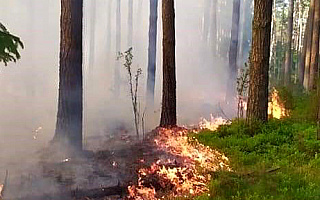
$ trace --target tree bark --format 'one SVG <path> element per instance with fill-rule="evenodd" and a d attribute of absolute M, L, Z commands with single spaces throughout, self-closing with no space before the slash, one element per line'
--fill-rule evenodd
<path fill-rule="evenodd" d="M 61 13 L 60 24 L 61 28 L 60 39 L 60 52 L 59 85 L 59 92 L 58 107 L 57 120 L 54 140 L 64 145 L 70 145 L 76 150 L 82 150 L 82 130 L 83 108 L 83 90 L 82 67 L 82 50 L 83 10 L 83 0 L 61 0 Z"/>
<path fill-rule="evenodd" d="M 231 38 L 229 52 L 229 76 L 227 92 L 227 100 L 233 99 L 236 95 L 236 83 L 238 66 L 237 65 L 238 46 L 239 38 L 239 31 L 240 11 L 240 0 L 234 0 L 233 3 L 232 27 L 231 34 Z"/>
<path fill-rule="evenodd" d="M 305 87 L 307 91 L 309 91 L 310 73 L 310 69 L 311 53 L 312 41 L 312 37 L 314 17 L 314 12 L 315 0 L 311 0 L 310 5 L 310 18 L 309 24 L 310 24 L 307 35 L 306 36 L 308 40 L 307 42 L 306 49 L 305 63 L 304 86 Z"/>
<path fill-rule="evenodd" d="M 162 0 L 162 11 L 163 33 L 163 83 L 162 106 L 162 110 L 161 114 L 160 127 L 171 127 L 176 126 L 177 122 L 176 111 L 176 86 L 175 51 L 175 19 L 174 0 Z"/>
<path fill-rule="evenodd" d="M 289 3 L 288 19 L 287 38 L 287 47 L 285 63 L 285 86 L 289 86 L 291 82 L 291 78 L 292 60 L 292 45 L 293 27 L 293 23 L 294 5 L 294 1 L 292 0 L 290 0 Z"/>
<path fill-rule="evenodd" d="M 158 12 L 158 0 L 150 0 L 150 8 L 149 29 L 149 38 L 148 59 L 148 67 L 147 88 L 147 107 L 152 109 L 154 105 L 154 96 L 155 84 L 156 64 L 157 43 L 157 32 Z"/>
<path fill-rule="evenodd" d="M 310 23 L 312 11 L 313 10 L 309 9 L 307 21 L 304 33 L 303 46 L 300 58 L 299 75 L 299 81 L 300 85 L 304 85 L 305 73 L 305 64 L 306 56 L 308 41 L 311 38 L 309 37 L 308 36 L 310 27 Z"/>
<path fill-rule="evenodd" d="M 265 122 L 268 120 L 268 95 L 269 73 L 270 42 L 271 38 L 272 7 L 273 1 L 267 0 L 254 0 L 254 12 L 253 31 L 252 54 L 251 58 L 250 75 L 249 94 L 247 115 L 247 119 L 250 124 L 252 121 L 259 120 Z"/>
<path fill-rule="evenodd" d="M 310 72 L 309 89 L 314 91 L 315 90 L 317 89 L 318 77 L 319 76 L 318 73 L 319 49 L 319 39 L 320 19 L 320 0 L 315 0 L 314 15 L 313 25 L 312 38 L 311 54 L 310 63 Z"/>

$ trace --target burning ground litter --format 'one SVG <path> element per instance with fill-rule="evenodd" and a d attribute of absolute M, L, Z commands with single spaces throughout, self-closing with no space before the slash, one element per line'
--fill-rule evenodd
<path fill-rule="evenodd" d="M 26 171 L 26 178 L 18 184 L 11 184 L 8 189 L 8 199 L 58 199 L 62 197 L 65 199 L 110 199 L 151 200 L 182 196 L 195 196 L 208 191 L 207 185 L 211 178 L 211 173 L 220 170 L 231 170 L 228 164 L 228 158 L 222 154 L 201 144 L 195 139 L 189 136 L 199 130 L 176 127 L 172 129 L 166 129 L 158 128 L 146 135 L 145 139 L 136 141 L 135 137 L 127 134 L 119 134 L 109 138 L 105 138 L 105 142 L 100 143 L 100 148 L 96 147 L 84 157 L 80 158 L 65 157 L 59 155 L 53 159 L 53 152 L 48 151 L 42 154 L 43 158 L 39 164 L 38 168 L 35 167 L 32 172 Z M 213 129 L 218 127 L 217 125 L 228 123 L 224 120 L 219 118 L 215 119 L 213 118 L 209 121 L 202 120 L 202 129 L 210 127 Z M 40 191 L 32 188 L 44 182 L 54 185 L 49 191 L 44 188 Z"/>
<path fill-rule="evenodd" d="M 138 180 L 137 184 L 128 187 L 129 194 L 128 199 L 141 200 L 148 199 L 152 200 L 171 197 L 184 196 L 195 196 L 208 191 L 207 185 L 211 178 L 210 173 L 220 170 L 225 170 L 232 171 L 228 164 L 228 158 L 222 154 L 205 146 L 200 144 L 197 140 L 188 136 L 190 130 L 183 128 L 164 129 L 160 128 L 154 131 L 154 135 L 152 139 L 147 139 L 152 143 L 153 141 L 158 156 L 152 156 L 158 159 L 150 165 L 146 164 L 146 167 L 141 167 L 138 171 Z M 146 163 L 143 159 L 141 163 Z"/>

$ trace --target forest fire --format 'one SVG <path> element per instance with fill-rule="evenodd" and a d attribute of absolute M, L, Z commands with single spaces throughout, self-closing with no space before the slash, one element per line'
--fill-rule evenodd
<path fill-rule="evenodd" d="M 159 150 L 166 152 L 166 156 L 163 156 L 149 167 L 141 168 L 138 172 L 138 184 L 133 186 L 129 186 L 129 199 L 133 199 L 140 200 L 145 199 L 149 200 L 164 198 L 164 196 L 191 196 L 198 195 L 204 192 L 208 191 L 207 184 L 211 178 L 210 172 L 213 172 L 219 170 L 231 170 L 228 164 L 228 158 L 222 154 L 205 146 L 200 144 L 197 140 L 188 136 L 189 131 L 187 129 L 179 128 L 172 129 L 157 129 L 157 135 L 154 139 L 154 143 Z"/>
<path fill-rule="evenodd" d="M 229 124 L 228 120 L 221 118 L 223 117 L 219 117 L 215 118 L 211 113 L 210 117 L 210 121 L 206 120 L 208 119 L 202 118 L 201 119 L 199 123 L 199 126 L 201 130 L 206 129 L 210 129 L 208 130 L 214 131 L 221 125 Z"/>
<path fill-rule="evenodd" d="M 279 92 L 274 88 L 273 87 L 273 91 L 271 95 L 271 102 L 269 102 L 268 111 L 268 115 L 272 117 L 273 118 L 280 119 L 284 117 L 288 116 L 288 114 L 287 110 L 286 110 L 284 105 L 281 101 L 280 99 Z"/>

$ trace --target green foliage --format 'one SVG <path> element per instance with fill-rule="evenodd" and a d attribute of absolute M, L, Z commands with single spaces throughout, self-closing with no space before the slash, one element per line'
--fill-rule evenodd
<path fill-rule="evenodd" d="M 9 62 L 15 62 L 21 57 L 19 52 L 18 49 L 19 47 L 24 48 L 24 46 L 19 37 L 17 37 L 9 33 L 5 26 L 0 23 L 0 62 L 3 62 L 6 66 L 8 63 Z"/>
<path fill-rule="evenodd" d="M 316 199 L 320 199 L 320 141 L 316 141 L 316 128 L 315 124 L 290 119 L 272 120 L 265 124 L 260 124 L 251 136 L 251 131 L 244 121 L 235 121 L 230 125 L 223 126 L 214 132 L 206 130 L 195 136 L 200 142 L 219 150 L 227 155 L 230 161 L 233 172 L 217 172 L 213 174 L 213 179 L 210 185 L 210 192 L 198 198 L 199 200 L 216 199 L 243 199 L 247 200 L 252 199 L 290 199 L 295 200 Z"/>

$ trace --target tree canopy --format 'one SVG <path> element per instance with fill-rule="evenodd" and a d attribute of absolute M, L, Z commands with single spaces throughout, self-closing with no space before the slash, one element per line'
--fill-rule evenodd
<path fill-rule="evenodd" d="M 6 65 L 10 62 L 16 62 L 21 57 L 19 51 L 18 52 L 19 47 L 24 48 L 24 46 L 22 42 L 19 37 L 13 35 L 8 31 L 4 25 L 0 23 L 0 62 L 2 62 Z"/>

